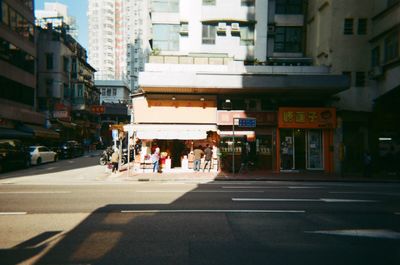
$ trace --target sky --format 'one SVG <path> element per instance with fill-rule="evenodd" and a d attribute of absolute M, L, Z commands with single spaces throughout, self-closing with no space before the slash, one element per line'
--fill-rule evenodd
<path fill-rule="evenodd" d="M 76 18 L 78 26 L 78 41 L 84 48 L 88 49 L 88 27 L 87 14 L 88 0 L 34 0 L 35 4 L 35 8 L 40 10 L 44 9 L 44 2 L 57 2 L 68 6 L 68 15 L 73 16 Z"/>

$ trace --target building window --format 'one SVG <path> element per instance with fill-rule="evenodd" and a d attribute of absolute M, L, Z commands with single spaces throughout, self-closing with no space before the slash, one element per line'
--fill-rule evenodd
<path fill-rule="evenodd" d="M 344 22 L 344 34 L 347 35 L 352 35 L 353 33 L 353 24 L 354 20 L 351 18 L 346 18 Z"/>
<path fill-rule="evenodd" d="M 302 39 L 303 31 L 302 27 L 276 27 L 276 33 L 274 45 L 274 52 L 302 52 Z"/>
<path fill-rule="evenodd" d="M 1 10 L 2 20 L 1 18 L 2 23 L 8 26 L 10 25 L 9 16 L 9 9 L 8 5 L 4 2 L 2 2 L 1 5 Z"/>
<path fill-rule="evenodd" d="M 32 74 L 35 72 L 35 59 L 34 57 L 18 47 L 1 38 L 0 39 L 0 60 L 3 60 Z"/>
<path fill-rule="evenodd" d="M 343 75 L 347 77 L 348 77 L 350 85 L 351 87 L 352 85 L 352 73 L 349 71 L 346 71 L 342 72 Z"/>
<path fill-rule="evenodd" d="M 255 4 L 255 0 L 241 0 L 241 6 L 254 6 Z"/>
<path fill-rule="evenodd" d="M 77 97 L 83 97 L 83 85 L 82 84 L 78 84 L 77 91 Z"/>
<path fill-rule="evenodd" d="M 357 31 L 358 35 L 363 35 L 367 34 L 367 19 L 363 18 L 359 18 L 361 19 L 358 19 L 358 27 Z"/>
<path fill-rule="evenodd" d="M 276 14 L 303 14 L 303 0 L 277 0 L 276 3 Z"/>
<path fill-rule="evenodd" d="M 240 27 L 240 44 L 242 45 L 249 46 L 254 45 L 254 26 L 253 24 L 245 25 L 241 24 Z"/>
<path fill-rule="evenodd" d="M 69 59 L 67 57 L 63 56 L 63 68 L 64 72 L 69 72 Z"/>
<path fill-rule="evenodd" d="M 107 88 L 107 96 L 111 96 L 111 88 Z"/>
<path fill-rule="evenodd" d="M 399 55 L 399 33 L 400 32 L 396 31 L 392 33 L 384 40 L 384 54 L 385 62 L 388 62 L 392 60 L 397 58 Z"/>
<path fill-rule="evenodd" d="M 380 47 L 378 46 L 374 48 L 373 48 L 371 52 L 371 65 L 372 67 L 377 66 L 381 65 L 380 64 Z"/>
<path fill-rule="evenodd" d="M 216 34 L 216 25 L 214 24 L 203 24 L 202 27 L 202 44 L 215 44 Z"/>
<path fill-rule="evenodd" d="M 157 12 L 178 13 L 179 11 L 179 0 L 152 0 L 152 11 Z"/>
<path fill-rule="evenodd" d="M 214 5 L 215 7 L 216 3 L 216 0 L 202 0 L 202 4 L 204 5 L 208 5 L 209 6 Z"/>
<path fill-rule="evenodd" d="M 355 85 L 357 87 L 363 87 L 365 86 L 366 76 L 365 72 L 356 72 L 356 76 Z"/>
<path fill-rule="evenodd" d="M 180 25 L 170 24 L 153 24 L 153 47 L 154 49 L 158 49 L 164 51 L 178 51 L 179 49 L 179 37 Z"/>
<path fill-rule="evenodd" d="M 46 58 L 46 69 L 49 70 L 53 69 L 53 53 L 47 53 L 45 54 Z"/>
<path fill-rule="evenodd" d="M 113 96 L 117 96 L 117 89 L 115 88 L 112 89 L 112 94 Z"/>
<path fill-rule="evenodd" d="M 106 88 L 102 88 L 102 96 L 106 96 Z"/>

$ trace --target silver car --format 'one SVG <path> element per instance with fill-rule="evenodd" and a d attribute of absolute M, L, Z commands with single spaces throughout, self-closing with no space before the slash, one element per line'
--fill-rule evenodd
<path fill-rule="evenodd" d="M 57 153 L 49 149 L 48 147 L 44 146 L 30 146 L 29 149 L 31 157 L 31 164 L 34 165 L 39 165 L 43 163 L 52 162 L 58 161 L 58 157 Z"/>

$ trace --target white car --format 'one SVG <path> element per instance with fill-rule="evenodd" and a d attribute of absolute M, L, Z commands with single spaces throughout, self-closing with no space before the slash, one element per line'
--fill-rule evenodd
<path fill-rule="evenodd" d="M 44 146 L 30 146 L 29 149 L 31 157 L 31 164 L 34 165 L 39 165 L 42 163 L 50 162 L 54 162 L 58 160 L 58 156 L 57 153 L 49 149 L 48 147 Z"/>

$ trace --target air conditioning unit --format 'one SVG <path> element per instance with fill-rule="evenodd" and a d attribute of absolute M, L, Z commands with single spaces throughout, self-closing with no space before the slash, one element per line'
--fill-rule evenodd
<path fill-rule="evenodd" d="M 381 66 L 377 66 L 373 67 L 369 72 L 369 75 L 370 79 L 377 79 L 383 76 L 383 67 Z"/>
<path fill-rule="evenodd" d="M 188 35 L 189 31 L 188 27 L 188 23 L 181 23 L 180 28 L 180 34 L 183 35 Z"/>
<path fill-rule="evenodd" d="M 240 28 L 239 23 L 235 22 L 236 23 L 231 23 L 231 31 L 234 32 L 239 32 L 240 30 Z"/>
<path fill-rule="evenodd" d="M 224 33 L 226 32 L 226 28 L 227 26 L 225 22 L 219 22 L 217 28 L 217 32 L 221 32 L 219 33 L 224 32 Z"/>

